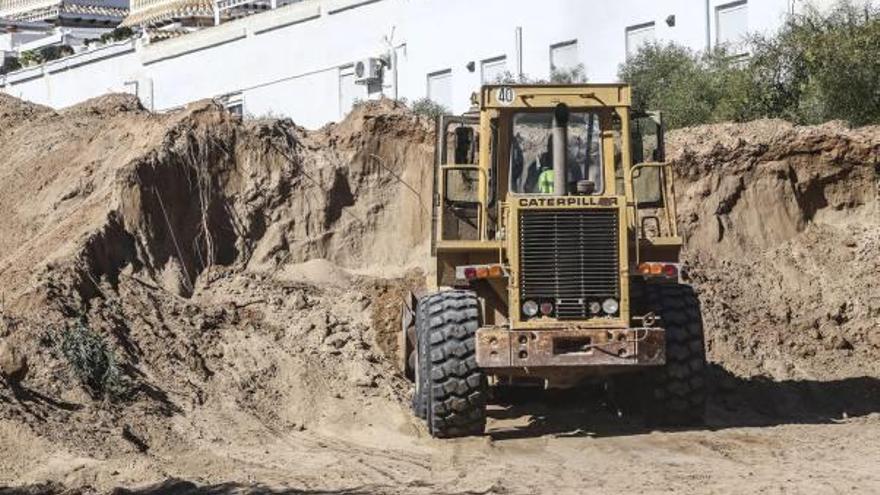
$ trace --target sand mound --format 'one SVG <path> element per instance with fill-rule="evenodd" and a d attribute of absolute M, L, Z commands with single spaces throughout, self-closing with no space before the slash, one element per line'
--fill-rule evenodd
<path fill-rule="evenodd" d="M 41 116 L 55 113 L 50 108 L 20 100 L 4 93 L 0 92 L 0 135 L 20 125 L 24 122 L 30 120 L 34 120 Z"/>
<path fill-rule="evenodd" d="M 94 281 L 104 277 L 116 284 L 119 269 L 129 266 L 181 295 L 191 291 L 199 272 L 215 264 L 271 271 L 284 264 L 322 257 L 344 266 L 406 266 L 422 259 L 413 248 L 423 243 L 427 233 L 422 217 L 429 188 L 431 139 L 426 123 L 390 103 L 365 105 L 343 123 L 315 133 L 306 133 L 287 120 L 242 125 L 210 103 L 197 104 L 177 114 L 158 116 L 144 112 L 134 99 L 112 95 L 78 105 L 48 119 L 28 119 L 13 125 L 2 145 L 4 183 L 0 184 L 0 207 L 13 213 L 0 220 L 0 274 L 10 282 L 0 288 L 0 294 L 12 306 L 23 303 L 24 294 L 40 289 L 35 280 L 52 276 L 44 272 L 71 268 L 63 262 L 78 256 L 77 273 L 70 279 L 84 300 L 94 296 Z"/>
<path fill-rule="evenodd" d="M 700 292 L 708 327 L 710 358 L 743 375 L 766 374 L 778 379 L 791 378 L 827 379 L 880 374 L 880 364 L 876 359 L 880 341 L 880 164 L 880 127 L 849 130 L 838 122 L 814 127 L 796 127 L 781 121 L 760 121 L 752 123 L 715 125 L 677 131 L 671 134 L 669 148 L 678 173 L 679 221 L 685 235 L 691 274 Z"/>
<path fill-rule="evenodd" d="M 242 123 L 211 103 L 199 103 L 174 114 L 154 115 L 144 111 L 135 99 L 113 94 L 55 113 L 6 98 L 1 101 L 7 136 L 0 144 L 0 206 L 6 214 L 0 220 L 0 299 L 4 316 L 0 339 L 18 355 L 27 355 L 30 370 L 20 385 L 0 388 L 1 437 L 18 436 L 23 429 L 74 457 L 103 458 L 148 452 L 159 456 L 225 436 L 240 437 L 306 429 L 352 440 L 414 429 L 404 407 L 406 388 L 380 349 L 369 307 L 380 283 L 348 272 L 344 267 L 417 267 L 427 234 L 419 191 L 429 198 L 431 139 L 429 124 L 389 101 L 364 105 L 342 123 L 309 134 L 289 121 Z M 115 394 L 81 385 L 65 349 L 75 332 L 97 335 L 112 353 L 122 391 Z M 38 476 L 16 461 L 2 471 L 24 479 Z"/>

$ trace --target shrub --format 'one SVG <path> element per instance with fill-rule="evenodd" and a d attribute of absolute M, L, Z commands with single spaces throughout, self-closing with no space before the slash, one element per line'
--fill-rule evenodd
<path fill-rule="evenodd" d="M 129 39 L 134 36 L 134 32 L 131 28 L 127 27 L 118 27 L 111 31 L 112 32 L 105 33 L 100 36 L 100 41 L 103 43 L 107 43 L 117 41 L 121 41 Z"/>
<path fill-rule="evenodd" d="M 61 352 L 66 358 L 74 373 L 84 386 L 96 397 L 105 397 L 113 400 L 123 398 L 128 393 L 128 386 L 118 365 L 113 351 L 108 347 L 100 335 L 81 323 L 77 325 L 67 328 L 61 338 Z"/>
<path fill-rule="evenodd" d="M 37 65 L 43 62 L 43 61 L 39 53 L 32 50 L 28 50 L 20 53 L 19 62 L 22 67 L 28 67 L 33 65 Z"/>
<path fill-rule="evenodd" d="M 16 58 L 9 58 L 4 61 L 3 66 L 0 66 L 0 74 L 6 74 L 17 70 L 22 67 L 18 59 Z"/>
<path fill-rule="evenodd" d="M 429 98 L 425 97 L 412 102 L 411 107 L 414 113 L 434 119 L 442 115 L 449 114 L 451 111 L 441 104 L 433 101 Z"/>
<path fill-rule="evenodd" d="M 556 68 L 555 66 L 551 68 L 550 82 L 558 84 L 580 84 L 588 82 L 588 79 L 586 75 L 584 64 L 579 64 L 570 68 Z"/>
<path fill-rule="evenodd" d="M 21 66 L 26 67 L 40 64 L 74 54 L 73 47 L 66 45 L 51 45 L 35 50 L 29 50 L 21 53 L 19 59 Z"/>
<path fill-rule="evenodd" d="M 74 54 L 74 51 L 72 47 L 67 45 L 52 45 L 40 49 L 40 57 L 43 62 L 54 60 Z"/>

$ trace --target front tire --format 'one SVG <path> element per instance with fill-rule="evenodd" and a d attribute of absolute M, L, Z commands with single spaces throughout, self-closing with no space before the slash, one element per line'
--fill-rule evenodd
<path fill-rule="evenodd" d="M 666 333 L 666 364 L 661 368 L 648 371 L 649 398 L 645 413 L 648 424 L 659 426 L 688 426 L 704 424 L 707 397 L 706 384 L 707 368 L 703 327 L 699 302 L 692 287 L 681 284 L 657 285 L 645 286 L 646 304 L 659 316 Z"/>
<path fill-rule="evenodd" d="M 420 418 L 426 419 L 428 407 L 428 390 L 430 389 L 429 372 L 429 366 L 430 346 L 428 338 L 427 321 L 424 311 L 427 305 L 424 303 L 431 297 L 429 296 L 418 301 L 415 311 L 415 324 L 416 342 L 415 357 L 414 378 L 415 388 L 412 401 L 412 408 L 415 415 Z"/>
<path fill-rule="evenodd" d="M 475 344 L 476 332 L 480 325 L 480 308 L 478 299 L 472 291 L 448 290 L 425 297 L 419 303 L 417 313 L 417 329 L 419 340 L 418 370 L 420 386 L 417 394 L 424 398 L 426 418 L 431 435 L 441 438 L 457 437 L 483 434 L 486 423 L 487 378 L 476 364 Z"/>

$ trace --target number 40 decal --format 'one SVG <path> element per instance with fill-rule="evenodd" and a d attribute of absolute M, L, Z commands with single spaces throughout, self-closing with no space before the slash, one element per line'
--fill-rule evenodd
<path fill-rule="evenodd" d="M 513 103 L 516 96 L 515 91 L 512 87 L 504 86 L 497 89 L 496 99 L 500 105 L 509 105 Z"/>

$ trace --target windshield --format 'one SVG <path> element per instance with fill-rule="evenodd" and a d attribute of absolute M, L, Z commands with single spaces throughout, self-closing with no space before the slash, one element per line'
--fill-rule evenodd
<path fill-rule="evenodd" d="M 553 153 L 552 132 L 553 112 L 534 112 L 515 114 L 513 121 L 513 136 L 511 147 L 510 168 L 510 190 L 515 193 L 532 194 L 553 194 Z M 604 190 L 602 169 L 601 140 L 598 113 L 572 112 L 568 125 L 567 168 L 567 177 L 568 191 L 574 191 L 576 184 L 582 180 L 592 181 L 595 185 L 593 194 L 601 194 Z"/>

